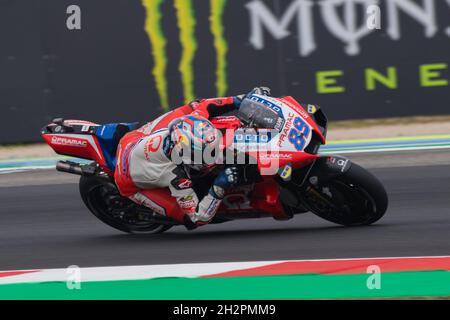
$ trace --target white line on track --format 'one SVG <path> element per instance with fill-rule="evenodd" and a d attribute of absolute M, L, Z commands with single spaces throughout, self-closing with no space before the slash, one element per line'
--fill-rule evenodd
<path fill-rule="evenodd" d="M 215 274 L 237 270 L 247 269 L 285 262 L 316 262 L 339 261 L 350 261 L 394 259 L 450 258 L 450 256 L 409 256 L 405 257 L 380 257 L 358 258 L 324 259 L 286 260 L 263 261 L 241 262 L 203 263 L 155 265 L 129 266 L 99 267 L 94 267 L 80 268 L 81 282 L 98 281 L 138 280 L 145 279 L 172 277 L 185 277 L 192 278 Z M 10 276 L 1 276 L 0 277 L 0 284 L 29 283 L 57 281 L 67 281 L 69 276 L 68 269 L 48 269 L 34 270 L 35 272 Z M 16 270 L 12 271 L 0 271 L 0 275 L 2 272 L 33 271 L 31 270 Z"/>

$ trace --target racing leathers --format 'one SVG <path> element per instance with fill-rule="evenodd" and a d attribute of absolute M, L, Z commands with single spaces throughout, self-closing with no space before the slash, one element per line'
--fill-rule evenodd
<path fill-rule="evenodd" d="M 237 176 L 236 169 L 232 167 L 224 170 L 218 175 L 206 196 L 200 200 L 192 187 L 192 181 L 182 166 L 174 163 L 171 158 L 172 144 L 167 126 L 175 119 L 187 114 L 199 115 L 205 118 L 215 117 L 236 109 L 241 101 L 239 97 L 222 98 L 198 100 L 167 113 L 138 129 L 125 135 L 120 141 L 117 153 L 117 161 L 115 173 L 115 180 L 121 194 L 140 204 L 146 205 L 152 209 L 156 206 L 163 206 L 163 204 L 154 203 L 158 200 L 153 198 L 151 190 L 159 188 L 169 188 L 171 196 L 176 199 L 184 217 L 171 217 L 177 220 L 183 219 L 183 223 L 193 223 L 197 225 L 206 224 L 213 218 L 219 207 L 226 188 L 235 183 Z"/>
<path fill-rule="evenodd" d="M 140 128 L 125 135 L 120 141 L 117 152 L 117 161 L 115 173 L 115 180 L 121 194 L 140 204 L 146 205 L 158 213 L 165 213 L 163 204 L 158 204 L 152 190 L 163 188 L 169 188 L 171 196 L 175 199 L 183 215 L 171 217 L 185 224 L 201 225 L 210 222 L 219 208 L 226 189 L 237 182 L 237 169 L 233 167 L 228 167 L 217 176 L 207 194 L 200 200 L 193 188 L 193 183 L 189 176 L 182 166 L 176 165 L 171 158 L 172 143 L 170 138 L 168 126 L 173 120 L 189 114 L 201 116 L 207 119 L 225 114 L 238 108 L 245 95 L 238 96 L 197 100 L 167 113 L 148 123 Z M 270 94 L 269 88 L 260 87 L 255 89 L 250 93 Z"/>

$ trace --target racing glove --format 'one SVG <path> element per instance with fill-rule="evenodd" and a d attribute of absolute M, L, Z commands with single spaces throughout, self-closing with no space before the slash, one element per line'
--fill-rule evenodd
<path fill-rule="evenodd" d="M 209 191 L 212 196 L 217 199 L 223 199 L 226 189 L 234 185 L 238 182 L 238 170 L 236 166 L 228 167 L 219 173 L 219 174 L 215 179 L 212 186 Z"/>
<path fill-rule="evenodd" d="M 266 87 L 256 87 L 247 95 L 256 94 L 269 96 L 271 93 L 271 92 L 270 88 Z"/>
<path fill-rule="evenodd" d="M 244 94 L 238 95 L 233 97 L 233 101 L 236 106 L 237 109 L 239 109 L 241 102 L 247 97 L 253 95 L 251 94 L 256 94 L 270 96 L 271 92 L 270 88 L 266 87 L 255 87 L 253 90 L 246 94 Z"/>

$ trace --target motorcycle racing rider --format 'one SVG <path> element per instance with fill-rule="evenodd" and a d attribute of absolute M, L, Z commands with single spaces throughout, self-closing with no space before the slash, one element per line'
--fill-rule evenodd
<path fill-rule="evenodd" d="M 238 180 L 238 170 L 234 165 L 224 169 L 219 173 L 210 187 L 208 193 L 200 200 L 193 188 L 192 176 L 193 172 L 204 173 L 214 167 L 214 160 L 218 155 L 217 149 L 220 142 L 220 133 L 208 119 L 238 109 L 242 100 L 252 94 L 270 95 L 270 89 L 263 87 L 256 87 L 249 94 L 222 98 L 196 100 L 187 105 L 178 108 L 165 114 L 136 130 L 126 134 L 120 141 L 117 152 L 117 161 L 115 173 L 115 180 L 121 195 L 127 197 L 136 203 L 144 205 L 154 210 L 158 205 L 152 197 L 152 190 L 169 187 L 171 197 L 175 198 L 182 214 L 182 216 L 170 217 L 181 222 L 189 229 L 209 223 L 217 212 L 226 190 L 236 184 Z M 206 163 L 203 158 L 206 150 L 213 157 Z M 199 164 L 194 158 L 196 151 L 202 155 Z"/>

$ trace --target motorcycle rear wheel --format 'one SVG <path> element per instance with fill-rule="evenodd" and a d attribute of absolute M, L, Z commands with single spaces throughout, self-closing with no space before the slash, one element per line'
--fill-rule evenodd
<path fill-rule="evenodd" d="M 135 206 L 133 202 L 125 198 L 121 197 L 115 184 L 106 180 L 95 176 L 91 177 L 81 176 L 79 184 L 79 189 L 82 200 L 90 211 L 100 220 L 106 224 L 118 230 L 128 233 L 141 233 L 154 234 L 161 233 L 171 228 L 171 225 L 164 225 L 150 221 L 141 220 L 129 214 Z"/>
<path fill-rule="evenodd" d="M 320 184 L 318 187 L 314 187 L 317 196 L 313 200 L 309 196 L 307 201 L 313 213 L 326 220 L 334 223 L 346 226 L 352 226 L 369 225 L 377 221 L 383 217 L 388 207 L 388 197 L 384 187 L 378 179 L 365 169 L 353 163 L 348 171 L 341 175 L 333 179 Z"/>

